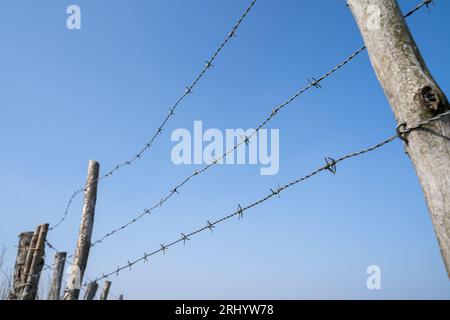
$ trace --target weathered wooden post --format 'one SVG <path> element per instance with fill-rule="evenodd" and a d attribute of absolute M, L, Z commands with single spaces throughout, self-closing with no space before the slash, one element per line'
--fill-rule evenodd
<path fill-rule="evenodd" d="M 19 235 L 18 251 L 17 255 L 14 269 L 13 282 L 11 290 L 8 297 L 9 300 L 16 300 L 20 298 L 19 292 L 21 291 L 21 287 L 22 283 L 21 281 L 29 246 L 30 246 L 31 240 L 33 236 L 33 232 L 24 232 Z"/>
<path fill-rule="evenodd" d="M 88 285 L 87 289 L 85 293 L 84 300 L 93 300 L 96 294 L 98 287 L 98 283 L 96 282 L 90 282 Z"/>
<path fill-rule="evenodd" d="M 23 267 L 23 271 L 21 277 L 21 281 L 20 288 L 18 292 L 19 296 L 19 299 L 21 299 L 24 288 L 27 281 L 34 255 L 35 251 L 36 251 L 37 243 L 41 228 L 41 225 L 39 225 L 34 233 L 32 237 L 26 254 L 25 263 Z"/>
<path fill-rule="evenodd" d="M 40 226 L 40 228 L 33 257 L 29 271 L 27 280 L 25 284 L 21 299 L 24 300 L 34 300 L 36 297 L 40 277 L 44 264 L 45 243 L 48 230 L 50 224 L 45 224 Z"/>
<path fill-rule="evenodd" d="M 97 200 L 97 189 L 100 164 L 93 160 L 89 160 L 87 180 L 84 195 L 84 200 L 82 217 L 76 249 L 67 288 L 64 297 L 65 300 L 78 300 L 80 291 L 80 287 L 83 279 L 88 260 L 91 242 L 94 220 L 96 200 Z"/>
<path fill-rule="evenodd" d="M 111 281 L 105 281 L 105 284 L 102 292 L 100 296 L 99 300 L 107 300 L 109 293 L 111 285 Z"/>
<path fill-rule="evenodd" d="M 48 300 L 60 300 L 61 289 L 61 285 L 63 276 L 65 263 L 67 254 L 66 252 L 58 252 L 55 254 L 54 261 L 54 265 L 55 267 L 53 272 L 51 285 L 48 297 Z"/>
<path fill-rule="evenodd" d="M 433 78 L 424 61 L 406 23 L 396 0 L 348 0 L 349 6 L 356 20 L 368 50 L 372 65 L 390 103 L 399 124 L 411 126 L 449 110 L 450 108 L 447 98 Z M 450 278 L 450 121 L 448 117 L 432 123 L 422 130 L 411 131 L 405 138 L 407 142 L 405 148 L 414 165 L 426 199 L 444 262 Z M 431 0 L 424 3 L 429 4 Z"/>

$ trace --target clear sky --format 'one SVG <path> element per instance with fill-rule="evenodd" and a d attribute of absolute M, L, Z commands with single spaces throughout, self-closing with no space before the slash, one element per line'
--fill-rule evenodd
<path fill-rule="evenodd" d="M 84 184 L 88 159 L 98 159 L 104 172 L 135 154 L 156 129 L 168 109 L 196 75 L 247 6 L 250 0 L 130 0 L 39 0 L 5 0 L 0 2 L 0 151 L 0 216 L 0 242 L 7 246 L 7 265 L 13 266 L 19 232 L 33 230 L 39 223 L 57 223 L 72 192 Z M 374 153 L 339 164 L 336 176 L 325 172 L 250 211 L 242 221 L 232 220 L 194 238 L 185 246 L 176 247 L 112 279 L 112 291 L 127 298 L 148 299 L 281 298 L 292 299 L 315 298 L 450 298 L 450 287 L 419 183 L 401 143 L 397 141 Z M 176 166 L 172 163 L 170 134 L 177 128 L 193 129 L 194 120 L 202 120 L 205 128 L 253 128 L 262 121 L 271 110 L 307 83 L 306 78 L 319 77 L 363 44 L 352 15 L 343 1 L 259 0 L 233 39 L 217 59 L 214 67 L 184 102 L 153 148 L 135 165 L 100 183 L 95 221 L 94 239 L 122 224 L 158 200 L 199 165 Z M 235 210 L 238 203 L 249 204 L 267 193 L 270 188 L 301 176 L 323 164 L 325 156 L 337 157 L 376 143 L 395 132 L 396 122 L 364 52 L 347 66 L 322 83 L 322 90 L 310 90 L 279 114 L 267 127 L 280 130 L 280 170 L 276 176 L 260 176 L 258 166 L 217 166 L 188 184 L 173 200 L 150 216 L 92 249 L 87 272 L 91 279 L 177 238 L 180 232 L 186 233 Z M 446 93 L 450 93 L 450 19 L 450 1 L 438 1 L 431 11 L 421 10 L 407 21 L 433 75 Z M 78 231 L 82 199 L 78 197 L 64 224 L 47 238 L 59 249 L 73 253 Z M 82 30 L 66 29 L 66 9 L 72 3 L 82 7 Z M 381 290 L 366 289 L 366 267 L 377 264 L 382 269 Z M 401 0 L 403 11 L 413 8 L 419 0 Z M 49 262 L 54 254 L 47 250 Z"/>

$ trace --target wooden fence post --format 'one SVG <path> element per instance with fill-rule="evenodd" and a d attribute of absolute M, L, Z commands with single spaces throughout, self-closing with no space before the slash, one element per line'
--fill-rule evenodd
<path fill-rule="evenodd" d="M 17 254 L 14 270 L 13 281 L 12 287 L 8 299 L 11 300 L 16 300 L 21 298 L 19 294 L 22 283 L 21 281 L 23 272 L 24 272 L 25 263 L 29 247 L 33 236 L 33 232 L 24 232 L 19 235 L 18 253 Z"/>
<path fill-rule="evenodd" d="M 82 217 L 77 245 L 71 270 L 71 274 L 68 282 L 68 286 L 65 292 L 64 299 L 67 300 L 78 300 L 80 292 L 80 286 L 83 280 L 85 270 L 87 265 L 91 243 L 97 195 L 97 189 L 100 164 L 93 160 L 89 161 L 87 180 L 84 195 L 84 200 Z"/>
<path fill-rule="evenodd" d="M 448 111 L 450 107 L 447 98 L 431 75 L 405 21 L 396 0 L 348 0 L 349 6 L 358 25 L 367 48 L 373 67 L 389 101 L 399 125 L 411 126 Z M 405 138 L 405 148 L 414 166 L 423 190 L 446 269 L 450 278 L 450 119 L 447 117 L 429 124 L 423 129 L 410 132 Z"/>
<path fill-rule="evenodd" d="M 41 225 L 39 225 L 34 233 L 32 237 L 26 254 L 25 263 L 23 267 L 23 271 L 21 277 L 21 281 L 20 287 L 18 291 L 18 299 L 21 299 L 23 291 L 24 291 L 25 285 L 27 282 L 30 269 L 36 249 L 37 243 L 41 228 Z"/>
<path fill-rule="evenodd" d="M 93 300 L 97 291 L 98 287 L 98 283 L 96 282 L 90 282 L 88 285 L 87 289 L 85 293 L 84 300 Z"/>
<path fill-rule="evenodd" d="M 34 251 L 33 257 L 29 271 L 27 280 L 25 284 L 21 299 L 24 300 L 33 300 L 36 298 L 41 272 L 43 268 L 44 264 L 45 242 L 49 226 L 49 224 L 45 224 L 40 226 L 39 233 Z"/>
<path fill-rule="evenodd" d="M 124 300 L 124 295 L 122 294 L 120 294 L 118 300 Z"/>
<path fill-rule="evenodd" d="M 63 276 L 65 263 L 67 254 L 66 252 L 58 252 L 55 254 L 54 261 L 54 265 L 55 267 L 53 272 L 51 286 L 48 297 L 48 300 L 60 300 L 61 296 L 60 297 L 61 291 L 61 284 Z"/>
<path fill-rule="evenodd" d="M 100 296 L 99 300 L 107 300 L 109 293 L 111 285 L 111 281 L 105 281 L 105 284 L 102 292 Z"/>

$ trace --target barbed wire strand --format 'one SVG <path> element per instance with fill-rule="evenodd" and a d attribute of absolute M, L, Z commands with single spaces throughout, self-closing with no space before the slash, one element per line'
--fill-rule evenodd
<path fill-rule="evenodd" d="M 193 90 L 208 71 L 214 66 L 213 63 L 230 40 L 235 36 L 238 29 L 250 12 L 256 3 L 257 0 L 253 0 L 239 19 L 230 32 L 209 59 L 205 61 L 205 64 L 201 71 L 190 85 L 187 86 L 184 92 L 170 109 L 163 121 L 149 141 L 144 146 L 141 150 L 130 159 L 122 163 L 118 164 L 112 169 L 95 180 L 90 183 L 95 183 L 112 175 L 123 167 L 131 165 L 136 161 L 142 158 L 143 154 L 154 145 L 153 144 L 159 135 L 161 135 L 164 128 L 168 122 L 175 114 L 176 109 L 180 106 L 181 102 L 189 95 L 193 93 Z M 76 196 L 86 190 L 86 186 L 77 190 L 73 193 L 68 202 L 64 213 L 61 219 L 53 226 L 49 230 L 53 230 L 59 227 L 65 220 L 69 212 L 71 206 Z"/>
<path fill-rule="evenodd" d="M 258 200 L 244 207 L 238 204 L 237 210 L 232 213 L 213 222 L 207 221 L 205 226 L 198 229 L 187 234 L 181 233 L 180 237 L 168 244 L 160 244 L 160 248 L 151 252 L 145 254 L 141 257 L 133 261 L 128 260 L 127 264 L 114 270 L 99 277 L 97 277 L 95 281 L 99 281 L 108 278 L 113 275 L 118 276 L 120 272 L 126 269 L 130 269 L 136 264 L 142 261 L 147 262 L 149 257 L 153 256 L 159 253 L 165 254 L 169 248 L 180 243 L 186 244 L 186 241 L 190 241 L 193 236 L 207 230 L 213 231 L 217 225 L 232 218 L 237 216 L 240 221 L 244 216 L 244 212 L 261 204 L 274 197 L 279 197 L 283 191 L 307 180 L 324 171 L 329 171 L 334 175 L 337 170 L 336 165 L 346 160 L 363 155 L 376 150 L 386 145 L 399 138 L 400 138 L 401 133 L 396 133 L 396 134 L 377 144 L 359 151 L 347 154 L 336 159 L 326 157 L 325 160 L 326 164 L 304 176 L 288 183 L 282 186 L 278 185 L 275 189 L 270 189 L 270 193 Z M 450 115 L 450 110 L 448 111 L 410 127 L 405 130 L 408 133 L 425 127 L 426 125 Z"/>
<path fill-rule="evenodd" d="M 301 95 L 313 87 L 317 88 L 321 88 L 320 83 L 327 78 L 346 65 L 367 48 L 364 46 L 355 51 L 348 57 L 317 79 L 308 80 L 309 84 L 296 93 L 281 104 L 273 109 L 269 116 L 255 129 L 251 135 L 245 137 L 231 149 L 200 170 L 197 170 L 187 177 L 180 183 L 171 189 L 167 195 L 151 207 L 145 209 L 138 215 L 131 220 L 117 228 L 107 233 L 103 236 L 92 243 L 91 248 L 101 243 L 106 239 L 118 232 L 125 229 L 150 214 L 158 208 L 162 207 L 166 202 L 176 194 L 179 194 L 180 190 L 185 185 L 193 178 L 205 172 L 211 167 L 216 165 L 227 156 L 235 151 L 244 144 L 248 145 L 253 137 L 275 117 L 278 113 L 281 110 L 290 104 Z M 405 18 L 410 16 L 421 8 L 430 4 L 433 0 L 426 0 L 419 4 L 406 14 Z M 73 257 L 72 254 L 65 259 L 69 259 Z"/>

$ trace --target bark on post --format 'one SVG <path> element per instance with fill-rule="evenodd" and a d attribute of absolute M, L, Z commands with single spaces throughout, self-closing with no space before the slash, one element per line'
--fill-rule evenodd
<path fill-rule="evenodd" d="M 54 259 L 54 263 L 55 267 L 53 272 L 51 286 L 48 297 L 48 300 L 60 300 L 61 286 L 62 279 L 63 277 L 64 269 L 67 253 L 65 252 L 57 252 L 55 255 Z"/>
<path fill-rule="evenodd" d="M 111 285 L 111 281 L 105 281 L 105 284 L 102 292 L 100 296 L 99 300 L 107 300 L 109 293 Z"/>
<path fill-rule="evenodd" d="M 29 247 L 33 236 L 33 232 L 24 232 L 19 235 L 18 251 L 17 255 L 14 269 L 13 282 L 12 288 L 8 298 L 10 300 L 16 300 L 20 298 L 19 292 L 22 284 L 21 279 L 22 279 L 22 275 L 24 271 L 25 263 Z"/>
<path fill-rule="evenodd" d="M 85 270 L 87 265 L 91 242 L 94 220 L 96 200 L 97 198 L 97 189 L 99 173 L 99 163 L 91 159 L 89 162 L 87 180 L 84 195 L 84 200 L 82 216 L 78 239 L 70 276 L 68 283 L 68 287 L 65 292 L 64 299 L 67 300 L 78 300 L 80 291 L 80 287 L 83 279 Z"/>
<path fill-rule="evenodd" d="M 365 42 L 373 67 L 389 101 L 399 124 L 404 123 L 410 126 L 446 111 L 450 108 L 446 97 L 430 73 L 406 24 L 396 0 L 348 0 L 349 6 L 355 18 Z M 405 148 L 414 165 L 425 196 L 447 272 L 450 278 L 450 120 L 448 117 L 428 125 L 426 129 L 411 132 L 407 137 Z"/>
<path fill-rule="evenodd" d="M 21 299 L 24 300 L 34 300 L 36 297 L 40 277 L 44 264 L 45 243 L 48 230 L 50 224 L 45 224 L 40 226 L 39 236 L 38 237 L 31 265 L 29 271 L 27 280 L 25 284 Z"/>
<path fill-rule="evenodd" d="M 96 294 L 98 287 L 98 283 L 96 282 L 90 282 L 88 285 L 87 289 L 85 293 L 84 300 L 93 300 Z"/>

